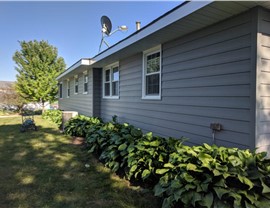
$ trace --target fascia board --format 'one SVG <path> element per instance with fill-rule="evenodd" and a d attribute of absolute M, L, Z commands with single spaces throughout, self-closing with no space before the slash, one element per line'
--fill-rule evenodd
<path fill-rule="evenodd" d="M 97 62 L 126 47 L 156 32 L 178 20 L 183 18 L 192 13 L 204 7 L 213 2 L 214 1 L 198 1 L 196 2 L 190 2 L 175 10 L 169 14 L 164 17 L 160 19 L 156 22 L 150 25 L 143 28 L 138 32 L 131 36 L 125 40 L 113 46 L 106 51 L 97 55 L 93 59 Z"/>

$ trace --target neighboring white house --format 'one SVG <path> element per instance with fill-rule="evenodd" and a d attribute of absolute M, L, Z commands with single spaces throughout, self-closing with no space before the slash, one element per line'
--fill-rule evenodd
<path fill-rule="evenodd" d="M 151 131 L 156 134 L 168 137 L 172 136 L 178 138 L 182 136 L 189 138 L 188 144 L 214 143 L 220 145 L 264 150 L 270 152 L 270 10 L 270 2 L 244 1 L 235 2 L 229 1 L 191 1 L 185 2 L 106 50 L 90 59 L 81 59 L 58 77 L 59 83 L 59 108 L 63 110 L 72 110 L 90 116 L 98 116 L 105 120 L 109 120 L 113 115 L 117 115 L 121 122 L 128 122 L 146 131 Z M 216 132 L 213 139 L 210 125 L 214 123 L 222 124 L 221 132 Z"/>

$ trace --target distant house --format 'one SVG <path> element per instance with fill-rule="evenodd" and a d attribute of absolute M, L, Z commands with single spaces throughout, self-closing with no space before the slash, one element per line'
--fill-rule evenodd
<path fill-rule="evenodd" d="M 63 110 L 73 110 L 89 116 L 97 116 L 109 121 L 113 115 L 117 115 L 121 122 L 128 122 L 146 131 L 151 131 L 158 135 L 180 138 L 182 136 L 189 138 L 188 144 L 216 143 L 218 145 L 264 150 L 270 152 L 270 2 L 216 1 L 211 2 L 197 1 L 185 2 L 91 59 L 81 59 L 58 77 L 59 83 L 59 108 Z M 218 123 L 222 125 L 222 130 L 212 135 L 211 123 Z"/>

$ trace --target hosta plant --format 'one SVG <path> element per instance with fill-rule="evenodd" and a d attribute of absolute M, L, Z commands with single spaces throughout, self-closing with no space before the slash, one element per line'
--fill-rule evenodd
<path fill-rule="evenodd" d="M 89 129 L 93 126 L 100 124 L 102 121 L 101 119 L 93 117 L 88 117 L 83 115 L 79 115 L 72 118 L 68 121 L 65 124 L 64 132 L 68 135 L 80 137 L 85 137 Z"/>
<path fill-rule="evenodd" d="M 112 121 L 107 123 L 103 126 L 98 129 L 91 129 L 87 137 L 87 142 L 90 148 L 89 152 L 99 152 L 100 156 L 99 159 L 104 162 L 106 166 L 110 168 L 115 172 L 120 168 L 126 167 L 126 163 L 128 151 L 127 150 L 130 146 L 134 146 L 134 141 L 142 136 L 142 133 L 140 129 L 135 129 L 132 125 L 126 124 L 128 123 L 121 124 L 117 122 L 117 117 L 113 117 Z"/>
<path fill-rule="evenodd" d="M 159 180 L 160 175 L 156 173 L 156 170 L 162 168 L 164 164 L 168 162 L 169 157 L 169 153 L 174 152 L 175 146 L 182 144 L 182 140 L 177 140 L 171 138 L 167 139 L 157 136 L 155 136 L 150 132 L 134 142 L 136 143 L 127 149 L 128 153 L 127 158 L 127 164 L 129 169 L 128 176 L 129 179 L 141 180 L 146 181 L 151 184 L 155 183 Z"/>
<path fill-rule="evenodd" d="M 247 150 L 240 150 L 236 148 L 229 148 L 205 145 L 189 147 L 183 144 L 183 139 L 165 138 L 152 135 L 152 133 L 143 134 L 141 130 L 134 127 L 128 124 L 122 124 L 117 121 L 117 117 L 114 117 L 112 121 L 105 123 L 96 120 L 85 122 L 92 119 L 74 119 L 70 121 L 70 125 L 65 132 L 76 132 L 82 134 L 87 134 L 87 143 L 88 151 L 96 153 L 101 161 L 108 167 L 114 171 L 123 170 L 127 178 L 141 183 L 141 185 L 147 184 L 147 188 L 154 188 L 155 195 L 163 198 L 163 208 L 171 207 L 202 208 L 229 208 L 233 207 L 238 208 L 242 207 L 259 208 L 263 208 L 270 207 L 270 160 L 265 158 L 265 153 L 254 153 Z"/>
<path fill-rule="evenodd" d="M 164 197 L 163 208 L 179 205 L 179 207 L 205 207 L 209 208 L 216 207 L 236 207 L 234 208 L 243 207 L 261 207 L 269 207 L 270 203 L 270 160 L 264 158 L 266 154 L 262 153 L 258 154 L 252 153 L 248 150 L 240 150 L 236 148 L 229 148 L 205 145 L 192 147 L 186 146 L 182 146 L 176 150 L 176 152 L 170 154 L 168 163 L 164 164 L 163 168 L 156 170 L 156 173 L 161 175 L 160 182 L 154 187 L 155 195 Z"/>

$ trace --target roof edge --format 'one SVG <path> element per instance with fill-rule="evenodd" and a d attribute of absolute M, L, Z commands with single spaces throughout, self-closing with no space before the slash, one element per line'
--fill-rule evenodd
<path fill-rule="evenodd" d="M 77 68 L 83 65 L 85 66 L 93 64 L 95 62 L 92 59 L 88 58 L 83 58 L 81 59 L 72 65 L 61 74 L 57 77 L 57 80 L 61 79 L 63 77 Z"/>
<path fill-rule="evenodd" d="M 93 57 L 93 59 L 97 62 L 102 59 L 109 56 L 114 53 L 150 35 L 178 20 L 183 18 L 204 7 L 213 2 L 213 0 L 207 0 L 205 1 L 185 1 L 167 12 L 151 22 L 142 28 L 140 30 L 136 31 L 124 39 L 120 41 Z"/>

